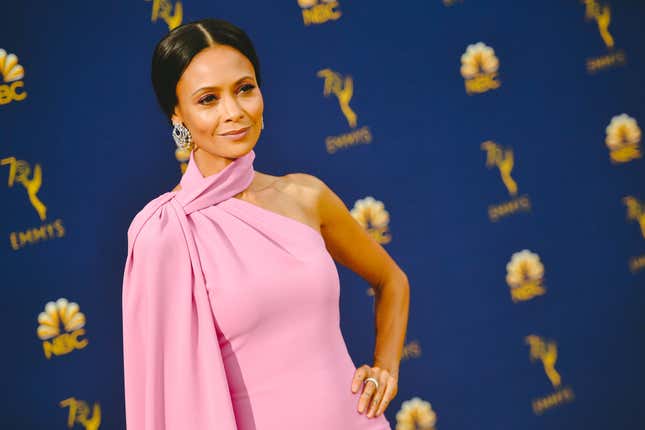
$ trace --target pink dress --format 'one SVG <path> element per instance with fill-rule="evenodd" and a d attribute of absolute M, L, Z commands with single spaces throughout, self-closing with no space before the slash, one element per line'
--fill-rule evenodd
<path fill-rule="evenodd" d="M 128 430 L 351 430 L 392 430 L 384 415 L 371 418 L 357 412 L 360 393 L 351 393 L 351 381 L 356 368 L 348 352 L 339 325 L 339 280 L 335 265 L 319 232 L 299 221 L 233 197 L 252 183 L 254 154 L 253 150 L 214 175 L 203 177 L 191 155 L 179 192 L 167 192 L 150 201 L 134 218 L 128 230 L 128 252 L 123 279 L 123 319 L 126 420 Z"/>

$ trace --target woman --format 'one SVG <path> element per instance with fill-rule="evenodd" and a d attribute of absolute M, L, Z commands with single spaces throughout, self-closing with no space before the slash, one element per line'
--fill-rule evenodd
<path fill-rule="evenodd" d="M 160 105 L 173 126 L 173 137 L 180 148 L 190 150 L 189 162 L 178 186 L 148 202 L 134 218 L 128 230 L 128 251 L 123 280 L 124 369 L 127 429 L 132 430 L 204 430 L 343 429 L 391 429 L 383 412 L 397 392 L 398 370 L 407 325 L 409 290 L 406 275 L 352 217 L 339 197 L 317 178 L 300 172 L 277 177 L 253 169 L 254 149 L 263 127 L 263 107 L 258 60 L 249 37 L 239 28 L 223 20 L 207 19 L 179 26 L 157 43 L 152 60 L 152 81 Z M 354 367 L 339 328 L 339 280 L 333 258 L 365 278 L 376 290 L 376 334 L 375 363 Z"/>

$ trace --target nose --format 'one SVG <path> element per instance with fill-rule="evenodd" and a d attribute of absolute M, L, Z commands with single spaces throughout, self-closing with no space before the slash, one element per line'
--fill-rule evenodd
<path fill-rule="evenodd" d="M 243 112 L 237 101 L 234 97 L 223 97 L 223 104 L 222 102 L 224 119 L 226 121 L 234 121 L 239 119 L 243 117 Z"/>

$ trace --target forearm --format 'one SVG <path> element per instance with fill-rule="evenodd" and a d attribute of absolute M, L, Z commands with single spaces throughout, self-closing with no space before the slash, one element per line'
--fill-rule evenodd
<path fill-rule="evenodd" d="M 375 325 L 376 335 L 375 340 L 374 365 L 388 370 L 398 378 L 399 365 L 403 350 L 408 321 L 409 307 L 409 285 L 406 275 L 402 273 L 394 277 L 379 288 L 375 288 Z"/>

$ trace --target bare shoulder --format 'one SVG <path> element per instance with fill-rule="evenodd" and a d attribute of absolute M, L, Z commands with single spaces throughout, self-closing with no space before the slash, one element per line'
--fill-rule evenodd
<path fill-rule="evenodd" d="M 327 187 L 325 183 L 320 179 L 313 175 L 305 173 L 291 173 L 280 177 L 282 191 L 289 193 L 295 198 L 309 205 L 314 204 L 317 202 L 321 194 Z"/>

